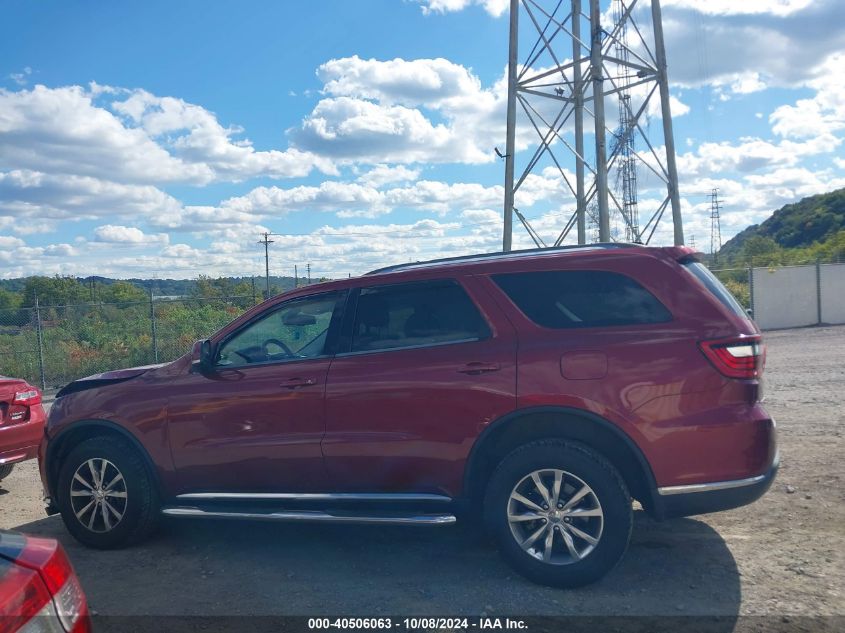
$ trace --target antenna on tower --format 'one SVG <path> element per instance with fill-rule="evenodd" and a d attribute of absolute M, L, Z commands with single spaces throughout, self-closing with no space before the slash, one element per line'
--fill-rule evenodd
<path fill-rule="evenodd" d="M 637 160 L 635 146 L 634 126 L 632 122 L 631 96 L 629 87 L 636 75 L 630 66 L 630 57 L 627 34 L 628 30 L 627 20 L 623 18 L 626 9 L 624 0 L 614 0 L 614 21 L 620 25 L 614 48 L 615 55 L 619 63 L 620 77 L 618 83 L 618 107 L 619 125 L 615 134 L 616 152 L 619 156 L 617 174 L 617 191 L 621 196 L 621 212 L 625 220 L 625 238 L 627 242 L 641 243 L 637 194 Z"/>
<path fill-rule="evenodd" d="M 711 210 L 710 214 L 711 222 L 711 243 L 710 248 L 713 264 L 715 265 L 718 257 L 718 253 L 721 248 L 720 213 L 721 205 L 719 198 L 719 192 L 718 188 L 713 188 L 710 195 L 711 199 Z"/>
<path fill-rule="evenodd" d="M 576 205 L 553 245 L 560 246 L 575 226 L 579 245 L 587 241 L 586 222 L 592 208 L 597 210 L 599 241 L 611 241 L 611 213 L 624 221 L 627 240 L 649 243 L 667 208 L 671 208 L 675 246 L 684 244 L 660 0 L 650 0 L 650 29 L 638 27 L 634 16 L 639 0 L 614 0 L 613 24 L 602 24 L 601 0 L 582 0 L 590 9 L 583 13 L 581 0 L 510 0 L 507 130 L 506 140 L 503 251 L 511 251 L 514 201 L 520 187 L 531 182 L 527 175 L 547 167 L 559 174 Z M 666 186 L 666 196 L 659 205 L 648 210 L 649 220 L 641 226 L 637 193 L 637 160 Z M 518 177 L 515 168 L 516 159 L 517 105 L 521 108 L 540 140 Z M 645 122 L 652 97 L 660 100 L 664 151 L 658 155 L 659 141 L 649 141 Z M 519 57 L 519 17 L 526 16 L 538 36 L 521 64 Z M 607 127 L 604 101 L 609 97 L 618 99 L 619 124 L 615 131 Z M 608 173 L 616 169 L 620 197 L 608 188 Z M 586 149 L 585 134 L 592 134 L 594 153 Z M 575 170 L 574 181 L 564 158 L 573 159 Z M 638 151 L 633 137 L 643 138 L 642 151 Z M 592 119 L 591 130 L 585 131 L 585 115 Z"/>

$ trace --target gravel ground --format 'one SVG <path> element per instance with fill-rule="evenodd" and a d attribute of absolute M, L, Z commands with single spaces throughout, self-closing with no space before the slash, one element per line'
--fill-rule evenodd
<path fill-rule="evenodd" d="M 59 518 L 43 516 L 36 463 L 21 464 L 0 487 L 0 527 L 54 537 L 63 542 L 81 578 L 93 609 L 102 615 L 339 615 L 418 614 L 446 616 L 459 614 L 728 616 L 775 615 L 777 622 L 802 621 L 799 616 L 845 616 L 845 502 L 845 442 L 843 438 L 845 378 L 845 326 L 768 332 L 767 407 L 777 421 L 782 460 L 780 475 L 767 495 L 751 506 L 722 513 L 657 523 L 638 512 L 631 546 L 622 564 L 600 583 L 579 590 L 563 591 L 536 586 L 513 574 L 489 545 L 467 526 L 430 528 L 364 527 L 169 520 L 153 540 L 125 551 L 96 551 L 84 549 L 66 534 Z"/>

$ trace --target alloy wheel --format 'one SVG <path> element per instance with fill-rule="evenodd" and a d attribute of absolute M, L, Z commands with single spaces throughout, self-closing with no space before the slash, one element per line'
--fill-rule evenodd
<path fill-rule="evenodd" d="M 102 458 L 92 458 L 82 463 L 76 470 L 71 481 L 70 490 L 71 507 L 76 518 L 85 528 L 93 532 L 101 533 L 110 532 L 119 524 L 125 514 L 128 501 L 126 483 L 120 470 L 110 461 Z"/>
<path fill-rule="evenodd" d="M 604 526 L 604 514 L 598 498 L 593 489 L 577 476 L 561 469 L 543 469 L 534 471 L 522 478 L 512 490 L 507 506 L 507 516 L 511 534 L 526 553 L 540 561 L 555 565 L 566 565 L 579 562 L 591 553 L 599 543 Z"/>

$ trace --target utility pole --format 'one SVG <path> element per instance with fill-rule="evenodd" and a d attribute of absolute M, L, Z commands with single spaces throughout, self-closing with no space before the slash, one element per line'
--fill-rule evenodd
<path fill-rule="evenodd" d="M 298 287 L 298 269 L 296 263 L 295 265 L 294 285 L 294 289 Z"/>
<path fill-rule="evenodd" d="M 306 269 L 307 271 L 307 284 L 311 286 L 311 264 L 307 263 Z"/>
<path fill-rule="evenodd" d="M 263 239 L 258 242 L 264 245 L 265 253 L 265 272 L 266 292 L 265 299 L 270 299 L 270 289 L 269 266 L 269 245 L 275 241 L 269 239 L 271 233 L 267 232 L 262 232 Z"/>
<path fill-rule="evenodd" d="M 718 253 L 721 248 L 720 215 L 720 210 L 722 205 L 719 199 L 718 188 L 713 188 L 710 195 L 711 201 L 711 210 L 710 214 L 711 222 L 711 243 L 710 248 L 713 264 L 717 263 Z"/>

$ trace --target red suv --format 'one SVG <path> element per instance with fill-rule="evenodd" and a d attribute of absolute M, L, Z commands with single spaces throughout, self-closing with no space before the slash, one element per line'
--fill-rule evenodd
<path fill-rule="evenodd" d="M 456 516 L 483 517 L 508 562 L 530 579 L 550 585 L 577 586 L 599 579 L 622 558 L 632 527 L 632 497 L 657 519 L 735 508 L 759 498 L 771 484 L 778 466 L 774 422 L 760 404 L 763 349 L 758 329 L 735 300 L 687 248 L 649 248 L 626 245 L 597 245 L 466 257 L 390 267 L 360 277 L 296 289 L 252 309 L 171 364 L 103 373 L 69 384 L 56 396 L 39 459 L 51 511 L 60 511 L 68 530 L 84 544 L 105 548 L 126 545 L 148 534 L 160 515 L 300 521 L 441 525 L 454 522 Z"/>

